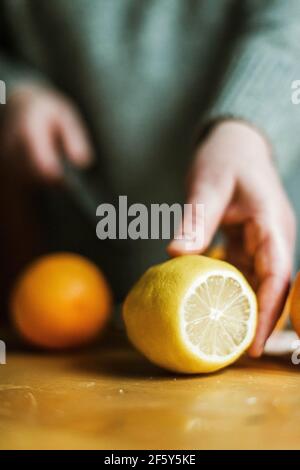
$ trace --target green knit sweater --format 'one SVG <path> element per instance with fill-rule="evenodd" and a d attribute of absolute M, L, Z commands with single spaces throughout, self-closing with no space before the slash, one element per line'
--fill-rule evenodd
<path fill-rule="evenodd" d="M 288 170 L 288 165 L 299 156 L 300 134 L 300 110 L 291 103 L 291 82 L 300 77 L 300 1 L 293 0 L 93 0 L 1 0 L 0 17 L 8 33 L 5 44 L 9 44 L 9 49 L 1 48 L 0 65 L 0 78 L 6 81 L 9 91 L 20 81 L 44 77 L 74 97 L 93 126 L 97 135 L 101 134 L 106 151 L 113 154 L 112 167 L 119 152 L 123 155 L 122 161 L 128 170 L 128 159 L 132 161 L 137 174 L 137 157 L 145 169 L 144 155 L 151 159 L 151 147 L 169 139 L 182 142 L 193 130 L 193 125 L 202 120 L 230 116 L 241 118 L 251 122 L 265 133 L 273 147 L 281 171 Z"/>
<path fill-rule="evenodd" d="M 74 99 L 88 124 L 96 148 L 100 166 L 99 179 L 105 178 L 116 194 L 127 194 L 131 200 L 142 202 L 181 200 L 184 172 L 191 154 L 191 143 L 201 125 L 229 116 L 245 120 L 258 128 L 269 140 L 281 175 L 287 175 L 300 156 L 300 108 L 291 102 L 291 82 L 300 78 L 300 0 L 1 0 L 0 7 L 1 42 L 0 57 L 0 78 L 6 82 L 9 94 L 21 81 L 47 81 Z M 140 248 L 144 254 L 140 270 L 161 257 L 153 255 L 154 251 Z"/>

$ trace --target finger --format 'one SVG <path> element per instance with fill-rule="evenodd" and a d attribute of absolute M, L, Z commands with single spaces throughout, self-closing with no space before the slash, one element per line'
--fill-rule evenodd
<path fill-rule="evenodd" d="M 245 250 L 248 255 L 254 257 L 255 253 L 262 242 L 266 236 L 266 233 L 264 233 L 264 225 L 256 219 L 249 219 L 245 224 L 244 232 Z"/>
<path fill-rule="evenodd" d="M 248 351 L 251 357 L 259 357 L 263 352 L 266 341 L 275 327 L 277 321 L 281 314 L 286 297 L 289 285 L 289 278 L 287 279 L 271 273 L 263 282 L 258 291 L 258 299 L 259 321 L 255 339 Z"/>
<path fill-rule="evenodd" d="M 259 288 L 257 294 L 259 318 L 256 335 L 254 341 L 249 350 L 249 354 L 253 357 L 259 357 L 263 352 L 264 346 L 267 339 L 271 333 L 282 310 L 286 296 L 291 274 L 292 267 L 291 262 L 292 256 L 291 247 L 288 246 L 285 239 L 277 234 L 272 233 L 262 244 L 255 255 L 256 270 L 260 281 Z"/>
<path fill-rule="evenodd" d="M 181 254 L 196 254 L 201 252 L 204 248 L 204 226 L 205 222 L 204 211 L 204 205 L 195 201 L 188 201 L 184 206 L 183 220 L 181 222 L 174 240 L 169 245 L 167 249 L 169 254 L 172 256 L 177 256 Z"/>
<path fill-rule="evenodd" d="M 187 202 L 194 210 L 185 211 L 183 222 L 179 231 L 182 236 L 183 234 L 183 239 L 175 239 L 168 245 L 168 251 L 171 256 L 192 253 L 202 253 L 209 245 L 223 217 L 225 211 L 232 197 L 234 189 L 234 180 L 230 173 L 225 174 L 224 169 L 220 168 L 215 168 L 209 161 L 197 170 L 197 172 L 192 180 L 189 196 Z M 203 207 L 202 216 L 198 217 L 194 220 L 197 205 Z M 200 237 L 198 235 L 200 231 L 204 235 Z M 193 229 L 191 234 L 191 227 Z"/>
<path fill-rule="evenodd" d="M 38 176 L 49 182 L 60 180 L 63 174 L 56 147 L 56 144 L 50 124 L 38 124 L 33 122 L 28 128 L 25 136 L 22 141 L 21 147 L 28 158 L 28 161 L 31 171 Z"/>
<path fill-rule="evenodd" d="M 253 288 L 256 285 L 254 272 L 253 261 L 253 257 L 250 256 L 245 249 L 245 239 L 244 235 L 245 229 L 244 225 L 238 225 L 233 227 L 229 226 L 224 226 L 223 229 L 225 237 L 226 249 L 226 261 L 232 264 L 241 271 Z"/>
<path fill-rule="evenodd" d="M 81 119 L 74 110 L 62 112 L 60 118 L 56 124 L 57 134 L 64 153 L 67 158 L 77 166 L 85 167 L 90 165 L 93 160 L 93 151 L 87 131 Z"/>

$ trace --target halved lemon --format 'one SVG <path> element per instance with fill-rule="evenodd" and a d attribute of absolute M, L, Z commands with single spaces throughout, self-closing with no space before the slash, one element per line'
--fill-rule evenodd
<path fill-rule="evenodd" d="M 190 255 L 176 258 L 151 268 L 145 273 L 133 288 L 125 300 L 123 312 L 128 337 L 138 350 L 154 363 L 169 370 L 185 373 L 204 373 L 216 371 L 235 361 L 248 347 L 252 341 L 255 333 L 257 317 L 257 306 L 255 294 L 242 274 L 228 263 L 203 256 Z"/>

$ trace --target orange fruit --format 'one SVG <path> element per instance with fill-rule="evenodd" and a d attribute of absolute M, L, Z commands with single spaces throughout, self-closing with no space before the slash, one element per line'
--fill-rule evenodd
<path fill-rule="evenodd" d="M 290 316 L 292 324 L 295 330 L 300 337 L 300 272 L 298 272 L 294 281 L 291 288 L 289 296 L 289 304 Z"/>
<path fill-rule="evenodd" d="M 290 316 L 291 306 L 291 299 L 292 295 L 293 287 L 292 287 L 289 293 L 284 306 L 281 314 L 275 326 L 274 331 L 279 331 L 285 329 L 287 323 Z M 300 290 L 299 293 L 300 295 Z"/>
<path fill-rule="evenodd" d="M 102 273 L 93 263 L 81 256 L 69 253 L 57 253 L 42 257 L 31 264 L 21 275 L 14 288 L 11 298 L 11 313 L 15 324 L 21 336 L 31 344 L 45 348 L 56 349 L 70 348 L 82 345 L 90 341 L 102 330 L 108 319 L 112 304 L 112 297 L 110 289 Z"/>

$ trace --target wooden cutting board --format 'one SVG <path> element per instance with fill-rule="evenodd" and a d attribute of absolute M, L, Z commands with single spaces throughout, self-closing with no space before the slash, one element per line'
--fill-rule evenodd
<path fill-rule="evenodd" d="M 188 377 L 169 374 L 151 365 L 132 349 L 118 333 L 101 345 L 88 351 L 57 355 L 8 348 L 7 365 L 0 365 L 0 449 L 153 449 L 280 448 L 300 448 L 300 366 L 293 366 L 289 356 L 259 360 L 244 359 L 232 367 L 213 375 Z"/>

